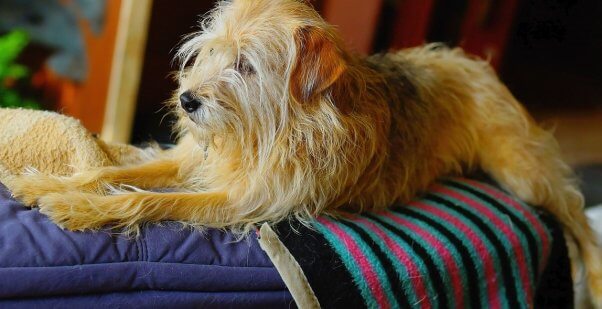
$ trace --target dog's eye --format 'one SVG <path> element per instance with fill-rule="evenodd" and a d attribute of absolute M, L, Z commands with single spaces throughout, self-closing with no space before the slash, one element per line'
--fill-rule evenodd
<path fill-rule="evenodd" d="M 209 55 L 212 56 L 214 54 L 214 50 L 215 49 L 211 48 L 209 50 Z"/>
<path fill-rule="evenodd" d="M 248 61 L 247 59 L 241 56 L 236 64 L 236 69 L 239 73 L 244 74 L 254 74 L 255 72 L 254 68 L 253 67 Z"/>

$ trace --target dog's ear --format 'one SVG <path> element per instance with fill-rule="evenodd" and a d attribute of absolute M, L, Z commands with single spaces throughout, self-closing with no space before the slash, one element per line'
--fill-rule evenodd
<path fill-rule="evenodd" d="M 299 29 L 296 36 L 297 50 L 297 59 L 292 71 L 290 82 L 291 91 L 293 96 L 300 102 L 306 102 L 325 91 L 335 83 L 346 69 L 346 63 L 341 52 L 338 48 L 333 38 L 329 36 L 327 32 L 322 29 L 310 26 Z"/>

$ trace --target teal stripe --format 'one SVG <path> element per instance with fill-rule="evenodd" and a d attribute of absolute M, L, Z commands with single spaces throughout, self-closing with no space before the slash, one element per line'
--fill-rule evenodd
<path fill-rule="evenodd" d="M 396 298 L 392 290 L 391 284 L 387 278 L 385 270 L 380 260 L 376 256 L 372 250 L 369 245 L 367 245 L 357 233 L 348 227 L 336 221 L 331 221 L 336 224 L 350 236 L 355 241 L 358 246 L 366 256 L 367 260 L 372 266 L 378 277 L 378 280 L 381 284 L 389 302 L 391 304 L 391 308 L 400 308 Z"/>
<path fill-rule="evenodd" d="M 362 274 L 360 267 L 351 253 L 341 240 L 339 239 L 337 235 L 321 223 L 315 220 L 313 226 L 323 235 L 330 245 L 340 257 L 359 289 L 362 297 L 365 301 L 368 308 L 378 308 L 378 303 L 374 297 L 365 278 Z"/>
<path fill-rule="evenodd" d="M 542 236 L 545 236 L 548 240 L 548 250 L 551 250 L 553 240 L 551 232 L 547 226 L 541 222 L 540 223 L 541 227 L 545 234 L 546 235 L 541 235 L 540 233 L 522 213 L 513 206 L 502 202 L 478 187 L 470 185 L 469 183 L 462 182 L 454 178 L 453 182 L 462 184 L 468 186 L 472 189 L 497 200 L 500 204 L 507 205 L 509 210 L 519 218 L 524 220 L 525 224 L 531 233 L 535 237 L 538 250 L 538 259 L 542 262 L 546 262 L 549 252 L 543 253 L 543 243 Z M 539 216 L 537 213 L 535 208 L 518 199 L 517 199 L 510 196 L 508 197 L 520 205 L 523 210 L 533 216 L 537 220 L 539 220 Z M 481 183 L 479 184 L 492 190 L 504 194 L 506 193 L 499 189 L 485 183 Z M 539 263 L 541 271 L 543 271 L 542 263 Z"/>
<path fill-rule="evenodd" d="M 516 290 L 520 297 L 519 303 L 527 304 L 526 294 L 524 292 L 527 287 L 524 287 L 522 281 L 518 264 L 515 258 L 515 249 L 508 238 L 496 227 L 487 219 L 483 221 L 487 226 L 491 227 L 491 230 L 504 247 L 504 250 L 510 254 L 510 260 L 512 264 L 510 268 L 512 269 L 512 275 L 517 288 Z M 450 196 L 436 192 L 429 192 L 432 194 L 449 201 L 480 218 L 483 218 L 483 214 L 477 211 L 472 207 Z M 488 204 L 479 203 L 486 207 L 491 208 L 485 205 Z M 498 215 L 499 218 L 504 218 L 503 214 L 501 217 Z M 463 191 L 459 194 L 465 195 Z M 522 248 L 526 248 L 525 243 Z M 445 187 L 451 190 L 453 188 Z M 476 201 L 474 202 L 478 203 L 480 202 Z"/>
<path fill-rule="evenodd" d="M 423 239 L 422 236 L 413 231 L 408 228 L 404 228 L 403 231 L 409 235 L 415 242 L 420 244 L 431 257 L 436 266 L 439 271 L 443 281 L 445 289 L 445 293 L 447 297 L 451 304 L 455 303 L 455 297 L 453 289 L 453 283 L 449 275 L 449 271 L 444 263 L 444 260 L 429 242 Z M 377 216 L 382 220 L 394 226 L 402 227 L 396 222 L 389 218 L 385 216 Z M 393 216 L 399 217 L 394 212 L 390 212 Z M 403 217 L 399 218 L 407 219 Z"/>
<path fill-rule="evenodd" d="M 501 271 L 499 260 L 496 256 L 494 247 L 480 229 L 469 220 L 456 211 L 450 208 L 431 200 L 421 200 L 421 202 L 438 209 L 457 219 L 461 222 L 481 240 L 486 248 L 492 259 L 493 266 L 496 274 L 500 280 L 497 280 L 499 293 L 501 295 L 505 295 L 505 288 L 503 278 L 499 275 Z M 462 242 L 469 250 L 471 257 L 479 269 L 475 270 L 478 277 L 478 282 L 487 282 L 493 278 L 485 278 L 485 268 L 483 260 L 474 246 L 474 243 L 467 237 L 465 233 L 447 221 L 438 221 L 458 237 Z M 480 292 L 481 307 L 486 308 L 490 305 L 487 288 L 488 284 L 479 284 Z M 434 215 L 427 211 L 419 207 L 413 207 L 412 210 L 434 219 Z M 502 305 L 508 306 L 507 300 L 501 296 Z"/>
<path fill-rule="evenodd" d="M 365 218 L 376 225 L 388 236 L 394 241 L 411 257 L 417 257 L 420 255 L 413 249 L 412 244 L 407 243 L 393 232 L 388 229 L 380 224 L 380 223 L 370 219 Z M 427 296 L 432 300 L 437 293 L 432 284 L 432 279 L 428 277 L 428 272 L 427 267 L 422 259 L 413 259 L 418 268 L 420 273 L 424 278 L 424 282 L 426 290 Z M 437 308 L 437 302 L 432 301 L 433 308 Z M 377 218 L 381 219 L 381 216 L 374 214 Z"/>
<path fill-rule="evenodd" d="M 538 250 L 538 258 L 542 259 L 544 258 L 541 235 L 532 225 L 529 220 L 525 218 L 524 214 L 522 213 L 513 206 L 506 203 L 498 199 L 487 192 L 477 187 L 470 184 L 471 183 L 464 182 L 458 179 L 448 179 L 452 182 L 467 186 L 474 190 L 479 192 L 497 201 L 502 205 L 507 206 L 506 208 L 518 218 L 522 220 L 530 231 L 532 235 L 536 236 L 536 243 Z M 534 208 L 528 205 L 522 201 L 508 196 L 519 204 L 525 212 L 527 212 L 537 219 L 539 218 L 538 214 L 536 213 Z M 546 226 L 542 223 L 542 228 L 546 234 L 545 236 L 549 239 L 550 248 L 551 246 L 552 237 L 550 232 Z M 485 183 L 480 183 L 480 184 L 500 193 L 501 194 L 508 194 L 501 191 L 497 188 L 491 186 Z"/>
<path fill-rule="evenodd" d="M 513 234 L 517 236 L 521 244 L 522 250 L 527 260 L 525 263 L 527 267 L 527 273 L 531 287 L 531 290 L 534 295 L 535 291 L 535 283 L 534 276 L 539 270 L 532 270 L 533 260 L 538 257 L 533 257 L 528 249 L 529 247 L 529 243 L 526 237 L 520 229 L 516 227 L 514 227 L 512 222 L 505 222 Z M 454 187 L 449 187 L 447 188 L 459 194 L 466 196 L 480 204 L 484 205 L 488 205 L 487 201 L 486 201 L 471 193 Z M 508 218 L 508 215 L 503 212 L 498 210 L 494 207 L 486 207 L 497 217 L 504 221 L 504 218 Z M 541 244 L 541 240 L 538 233 L 534 231 L 531 231 L 534 237 L 540 257 L 542 251 Z M 483 194 L 495 200 L 507 209 L 513 209 L 514 207 L 499 200 L 487 193 L 483 192 Z M 517 218 L 523 221 L 524 224 L 530 226 L 530 224 L 524 216 L 525 215 L 517 214 Z M 516 270 L 520 276 L 520 269 L 517 266 Z M 512 247 L 514 253 L 516 248 Z M 503 233 L 499 232 L 501 236 Z M 471 188 L 475 189 L 472 185 Z M 522 285 L 522 280 L 520 280 L 520 281 Z"/>
<path fill-rule="evenodd" d="M 382 250 L 386 255 L 386 256 L 395 268 L 398 277 L 403 286 L 404 294 L 397 297 L 407 297 L 409 304 L 418 304 L 420 300 L 417 299 L 414 291 L 412 275 L 408 271 L 405 265 L 401 263 L 398 258 L 383 240 L 376 235 L 372 230 L 363 223 L 353 220 L 355 221 L 350 221 L 363 230 L 369 235 L 370 239 L 374 241 Z M 373 223 L 386 235 L 386 229 L 379 227 L 376 222 L 371 222 L 368 218 L 362 217 L 364 219 Z M 413 260 L 415 264 L 417 264 L 411 256 L 408 257 Z"/>
<path fill-rule="evenodd" d="M 455 246 L 453 246 L 451 240 L 450 240 L 436 228 L 420 220 L 415 219 L 410 217 L 406 217 L 399 213 L 395 212 L 391 212 L 391 214 L 399 218 L 407 220 L 416 225 L 426 232 L 432 235 L 436 239 L 442 243 L 447 250 L 451 253 L 452 257 L 460 272 L 462 286 L 461 286 L 466 294 L 466 288 L 468 285 L 468 280 L 466 270 L 463 266 L 463 262 L 460 254 Z M 449 286 L 452 297 L 449 299 L 455 299 L 452 281 L 450 276 L 450 282 Z M 434 216 L 427 213 L 426 216 L 431 218 L 439 223 L 445 223 L 435 219 Z M 468 304 L 469 300 L 468 295 L 464 294 L 464 302 Z M 412 207 L 412 210 L 414 210 L 418 207 Z M 429 245 L 429 242 L 425 241 L 425 244 Z M 421 237 L 418 238 L 422 239 Z"/>

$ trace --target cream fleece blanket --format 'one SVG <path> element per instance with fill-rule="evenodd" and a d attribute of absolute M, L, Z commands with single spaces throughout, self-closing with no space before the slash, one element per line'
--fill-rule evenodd
<path fill-rule="evenodd" d="M 129 164 L 143 159 L 147 152 L 132 146 L 121 144 L 112 144 L 106 143 L 96 138 L 82 126 L 78 120 L 59 114 L 51 112 L 20 109 L 6 109 L 0 108 L 0 182 L 19 174 L 29 168 L 35 169 L 41 172 L 56 175 L 69 175 L 75 172 L 101 166 Z"/>

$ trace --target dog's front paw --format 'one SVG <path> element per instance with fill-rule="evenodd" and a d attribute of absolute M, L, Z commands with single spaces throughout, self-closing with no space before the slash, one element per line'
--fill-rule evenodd
<path fill-rule="evenodd" d="M 16 176 L 6 182 L 6 185 L 11 192 L 12 196 L 23 203 L 26 206 L 34 206 L 40 197 L 53 192 L 58 192 L 65 191 L 66 187 L 59 177 L 41 174 L 30 174 L 26 175 Z"/>
<path fill-rule="evenodd" d="M 102 210 L 104 197 L 99 195 L 79 192 L 65 192 L 61 193 L 52 193 L 40 197 L 38 201 L 40 212 L 49 217 L 54 223 L 63 228 L 74 231 L 95 230 L 100 228 L 108 224 L 113 221 L 108 212 Z"/>

